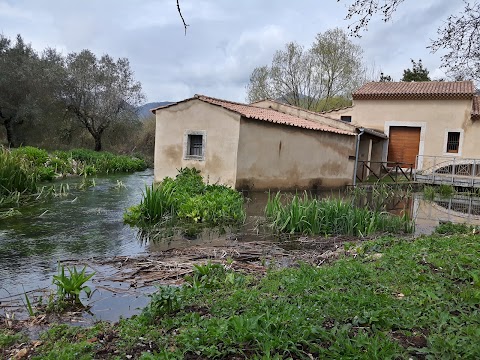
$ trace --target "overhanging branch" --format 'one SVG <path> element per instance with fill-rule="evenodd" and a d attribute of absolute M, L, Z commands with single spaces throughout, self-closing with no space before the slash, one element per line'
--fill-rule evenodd
<path fill-rule="evenodd" d="M 186 35 L 188 24 L 186 24 L 184 17 L 183 17 L 179 3 L 179 0 L 177 0 L 177 9 L 183 23 L 185 31 L 185 35 Z"/>

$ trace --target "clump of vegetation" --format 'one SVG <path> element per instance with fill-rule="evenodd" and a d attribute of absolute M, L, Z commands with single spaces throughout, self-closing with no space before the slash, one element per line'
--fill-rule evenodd
<path fill-rule="evenodd" d="M 91 290 L 85 283 L 93 277 L 95 273 L 86 274 L 86 266 L 79 272 L 74 265 L 73 269 L 67 267 L 68 275 L 65 271 L 65 266 L 63 265 L 59 265 L 58 274 L 53 276 L 53 284 L 57 286 L 57 293 L 59 300 L 76 305 L 81 305 L 80 295 L 83 291 L 88 297 L 91 295 Z"/>
<path fill-rule="evenodd" d="M 57 177 L 72 175 L 90 176 L 96 174 L 103 174 L 121 172 L 131 172 L 144 170 L 147 166 L 144 160 L 133 157 L 121 155 L 116 155 L 106 152 L 99 153 L 91 150 L 77 149 L 70 151 L 56 151 L 50 154 L 44 150 L 28 146 L 10 150 L 5 148 L 0 148 L 0 208 L 22 201 L 28 201 L 32 199 L 38 199 L 53 193 L 55 189 L 46 189 L 40 186 L 40 182 L 50 181 Z"/>
<path fill-rule="evenodd" d="M 170 289 L 161 288 L 151 307 L 152 312 L 145 312 L 130 319 L 123 319 L 114 325 L 102 322 L 88 328 L 61 325 L 54 327 L 41 336 L 43 343 L 34 350 L 33 358 L 111 358 L 172 359 L 198 358 L 307 359 L 340 359 L 477 358 L 480 351 L 478 336 L 480 317 L 478 310 L 479 295 L 480 243 L 474 235 L 450 238 L 434 235 L 411 240 L 385 237 L 363 243 L 356 248 L 355 257 L 349 256 L 327 265 L 319 266 L 302 265 L 286 269 L 269 271 L 260 279 L 231 271 L 214 264 L 205 264 L 191 276 L 197 279 L 197 287 L 189 279 L 184 286 Z"/>
<path fill-rule="evenodd" d="M 24 160 L 19 156 L 10 152 L 9 150 L 0 147 L 0 206 L 3 204 L 9 204 L 24 195 L 36 193 L 38 189 L 38 175 L 34 167 L 29 162 Z"/>
<path fill-rule="evenodd" d="M 179 173 L 175 179 L 167 177 L 160 183 L 146 187 L 141 203 L 128 209 L 124 215 L 124 220 L 129 224 L 143 227 L 161 224 L 167 221 L 171 223 L 202 224 L 209 226 L 228 225 L 236 225 L 242 223 L 245 219 L 245 211 L 243 207 L 243 196 L 238 192 L 226 186 L 213 184 L 214 185 L 205 184 L 198 170 L 191 168 L 179 169 Z"/>
<path fill-rule="evenodd" d="M 460 223 L 444 222 L 445 223 L 441 223 L 436 227 L 434 232 L 437 234 L 446 235 L 472 234 L 476 231 L 476 227 L 475 226 L 464 223 Z"/>
<path fill-rule="evenodd" d="M 423 193 L 424 199 L 429 200 L 434 200 L 435 196 L 438 194 L 440 197 L 445 198 L 449 198 L 455 195 L 456 193 L 455 187 L 449 184 L 442 184 L 438 186 L 425 186 L 423 190 Z"/>
<path fill-rule="evenodd" d="M 305 193 L 303 197 L 295 194 L 289 201 L 280 192 L 273 196 L 269 196 L 265 210 L 265 214 L 268 222 L 275 231 L 282 233 L 313 235 L 339 235 L 366 236 L 378 233 L 411 233 L 414 229 L 414 222 L 410 220 L 406 213 L 400 217 L 392 215 L 386 212 L 374 211 L 364 207 L 354 207 L 351 203 L 338 199 L 324 199 L 320 200 Z"/>

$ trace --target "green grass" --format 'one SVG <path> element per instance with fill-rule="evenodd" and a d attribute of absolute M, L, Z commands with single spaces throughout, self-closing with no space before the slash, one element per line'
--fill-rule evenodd
<path fill-rule="evenodd" d="M 95 174 L 104 174 L 120 172 L 132 172 L 146 169 L 146 163 L 142 160 L 137 158 L 104 152 L 100 153 L 88 150 L 80 149 L 69 151 L 56 151 L 50 154 L 44 150 L 32 147 L 22 147 L 10 150 L 0 147 L 0 208 L 23 202 L 29 202 L 41 198 L 40 194 L 45 195 L 47 192 L 38 185 L 42 182 L 50 181 L 57 177 L 69 175 L 78 175 L 87 176 Z"/>
<path fill-rule="evenodd" d="M 370 210 L 364 207 L 356 207 L 350 202 L 338 199 L 324 199 L 320 200 L 305 193 L 302 197 L 295 194 L 290 200 L 279 192 L 274 196 L 269 196 L 265 210 L 267 221 L 274 230 L 279 233 L 285 233 L 311 235 L 339 235 L 366 236 L 378 233 L 408 233 L 413 232 L 414 224 L 406 214 L 400 217 L 381 211 Z"/>
<path fill-rule="evenodd" d="M 166 177 L 161 183 L 146 187 L 141 203 L 127 210 L 123 217 L 127 223 L 143 227 L 155 225 L 167 221 L 171 224 L 204 224 L 209 226 L 228 225 L 235 225 L 245 222 L 245 211 L 243 207 L 244 197 L 235 190 L 222 185 L 211 185 L 205 184 L 198 170 L 191 168 L 181 169 L 175 179 Z"/>
<path fill-rule="evenodd" d="M 226 270 L 223 266 L 208 264 L 197 267 L 185 286 L 170 289 L 163 287 L 153 296 L 151 305 L 139 316 L 122 320 L 116 325 L 101 323 L 92 328 L 56 327 L 41 337 L 45 344 L 36 349 L 36 359 L 72 358 L 74 352 L 80 358 L 118 358 L 165 359 L 204 358 L 309 359 L 313 358 L 338 359 L 403 359 L 416 358 L 439 359 L 462 358 L 476 359 L 480 356 L 480 347 L 480 243 L 474 235 L 458 235 L 447 237 L 435 235 L 412 240 L 405 240 L 387 237 L 364 243 L 356 248 L 355 256 L 346 257 L 328 265 L 316 267 L 306 265 L 282 270 L 271 270 L 261 279 Z M 88 342 L 92 338 L 104 340 Z M 115 340 L 103 341 L 109 337 Z"/>

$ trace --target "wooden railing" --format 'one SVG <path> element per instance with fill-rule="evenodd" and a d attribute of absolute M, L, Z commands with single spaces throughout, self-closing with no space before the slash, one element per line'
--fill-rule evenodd
<path fill-rule="evenodd" d="M 368 180 L 373 176 L 377 181 L 381 181 L 387 178 L 391 179 L 395 183 L 406 180 L 411 181 L 413 180 L 415 164 L 410 163 L 394 162 L 388 162 L 390 161 L 383 162 L 359 161 L 356 175 L 357 179 L 361 182 Z M 361 168 L 361 171 L 358 171 L 358 168 Z"/>

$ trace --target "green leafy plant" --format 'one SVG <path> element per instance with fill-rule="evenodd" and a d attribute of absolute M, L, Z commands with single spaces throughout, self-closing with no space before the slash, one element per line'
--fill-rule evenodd
<path fill-rule="evenodd" d="M 73 269 L 67 268 L 68 275 L 65 271 L 65 266 L 63 265 L 59 265 L 58 274 L 53 276 L 53 284 L 57 286 L 57 294 L 60 300 L 76 304 L 81 306 L 80 295 L 83 291 L 89 298 L 91 294 L 91 288 L 84 284 L 93 277 L 96 273 L 87 274 L 85 265 L 80 272 L 74 265 Z"/>
<path fill-rule="evenodd" d="M 435 229 L 435 233 L 443 235 L 468 234 L 471 234 L 475 229 L 475 227 L 471 225 L 463 223 L 458 223 L 446 222 L 444 223 L 440 223 Z"/>
<path fill-rule="evenodd" d="M 144 310 L 144 314 L 153 319 L 162 316 L 166 314 L 170 314 L 180 309 L 182 301 L 182 292 L 181 288 L 173 286 L 159 286 L 156 292 L 150 295 L 151 299 L 149 304 Z"/>

